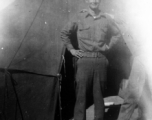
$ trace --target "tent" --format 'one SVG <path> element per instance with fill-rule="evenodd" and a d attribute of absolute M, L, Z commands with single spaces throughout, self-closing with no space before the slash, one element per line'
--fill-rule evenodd
<path fill-rule="evenodd" d="M 11 0 L 11 2 L 4 8 L 0 10 L 0 120 L 14 120 L 18 119 L 25 120 L 53 120 L 57 117 L 62 117 L 59 113 L 60 106 L 61 100 L 60 96 L 61 78 L 60 74 L 63 62 L 63 57 L 65 53 L 65 49 L 60 39 L 60 31 L 62 27 L 66 24 L 69 19 L 84 6 L 83 0 Z M 115 63 L 111 64 L 111 68 L 109 73 L 111 77 L 108 79 L 113 78 L 121 80 L 125 74 L 127 78 L 130 69 L 126 69 L 129 63 L 128 55 L 130 56 L 128 49 L 124 43 L 120 42 L 124 46 L 119 46 L 117 50 L 121 54 L 116 54 L 116 57 L 112 52 L 109 56 L 109 61 L 113 57 L 120 59 L 115 59 Z M 109 13 L 110 8 L 113 3 L 108 1 L 107 4 L 105 1 L 105 5 L 110 5 L 102 8 Z M 121 70 L 114 66 L 116 62 L 121 65 Z M 123 69 L 128 70 L 121 74 L 122 76 L 118 73 Z M 115 83 L 118 90 L 120 81 L 117 83 Z M 118 71 L 112 74 L 114 70 Z M 124 53 L 124 50 L 127 55 L 121 53 Z M 126 49 L 123 49 L 125 45 Z M 114 83 L 113 81 L 111 85 Z"/>

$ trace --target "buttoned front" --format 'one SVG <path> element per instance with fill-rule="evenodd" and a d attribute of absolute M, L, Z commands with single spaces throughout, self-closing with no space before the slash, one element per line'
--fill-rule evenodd
<path fill-rule="evenodd" d="M 69 50 L 73 48 L 73 47 L 68 37 L 71 31 L 75 31 L 77 34 L 79 49 L 85 51 L 98 51 L 98 52 L 107 50 L 107 46 L 112 47 L 113 44 L 119 39 L 120 35 L 119 31 L 117 27 L 114 23 L 106 14 L 100 13 L 98 16 L 94 17 L 87 12 L 89 11 L 83 11 L 81 12 L 75 16 L 74 17 L 64 29 L 62 30 L 61 35 L 62 39 L 65 41 L 66 45 Z M 108 40 L 109 39 L 111 40 Z"/>
<path fill-rule="evenodd" d="M 85 39 L 95 41 L 101 42 L 100 41 L 104 42 L 103 41 L 105 40 L 104 37 L 105 36 L 108 29 L 108 27 L 107 29 L 108 24 L 105 17 L 98 19 L 94 19 L 94 18 L 90 16 L 91 17 L 87 17 L 83 19 L 85 20 L 79 20 L 78 25 L 78 38 L 82 40 Z"/>
<path fill-rule="evenodd" d="M 88 92 L 90 89 L 93 93 L 93 98 L 95 107 L 94 112 L 94 120 L 103 120 L 104 118 L 104 102 L 103 98 L 104 88 L 106 81 L 106 77 L 108 61 L 105 55 L 104 54 L 105 51 L 110 49 L 118 40 L 120 36 L 120 33 L 117 27 L 114 23 L 112 19 L 106 14 L 105 13 L 101 13 L 101 11 L 96 8 L 96 13 L 89 9 L 87 10 L 83 10 L 76 15 L 74 17 L 63 29 L 61 32 L 61 37 L 65 45 L 72 55 L 79 58 L 76 63 L 76 86 L 77 84 L 76 91 L 76 101 L 74 111 L 74 119 L 77 120 L 86 120 L 86 104 Z M 79 50 L 75 50 L 75 49 L 72 44 L 73 37 L 72 34 L 77 35 L 78 47 Z M 94 7 L 97 5 L 95 4 L 90 7 Z M 92 2 L 91 0 L 90 3 Z"/>

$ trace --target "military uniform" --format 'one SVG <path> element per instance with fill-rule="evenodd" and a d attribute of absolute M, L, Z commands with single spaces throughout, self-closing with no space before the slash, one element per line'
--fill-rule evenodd
<path fill-rule="evenodd" d="M 121 35 L 117 27 L 114 23 L 112 19 L 107 14 L 99 12 L 99 14 L 95 16 L 94 16 L 89 10 L 85 9 L 81 11 L 71 19 L 61 32 L 61 37 L 64 43 L 68 50 L 75 49 L 71 43 L 71 40 L 69 36 L 74 32 L 77 34 L 78 46 L 79 49 L 83 51 L 82 54 L 83 57 L 79 59 L 78 60 L 76 64 L 77 65 L 76 78 L 77 85 L 76 90 L 76 101 L 74 111 L 74 120 L 85 120 L 86 118 L 86 97 L 88 90 L 92 89 L 93 93 L 93 97 L 95 108 L 95 120 L 103 120 L 104 116 L 104 103 L 103 98 L 104 86 L 106 81 L 106 77 L 108 61 L 104 54 L 104 53 L 112 47 L 117 42 Z"/>

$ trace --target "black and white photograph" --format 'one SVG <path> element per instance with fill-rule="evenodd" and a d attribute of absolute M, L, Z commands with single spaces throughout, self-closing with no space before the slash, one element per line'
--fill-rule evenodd
<path fill-rule="evenodd" d="M 152 33 L 152 0 L 0 0 L 0 120 L 152 120 Z"/>

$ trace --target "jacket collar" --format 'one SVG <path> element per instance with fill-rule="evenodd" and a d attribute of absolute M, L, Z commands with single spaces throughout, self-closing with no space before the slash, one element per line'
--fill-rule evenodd
<path fill-rule="evenodd" d="M 94 15 L 92 11 L 88 8 L 89 9 L 85 9 L 86 13 L 85 15 L 86 19 L 88 17 L 93 17 L 94 19 L 98 19 L 102 17 L 106 17 L 105 13 L 104 13 L 100 11 L 99 10 L 99 14 L 98 15 Z"/>

